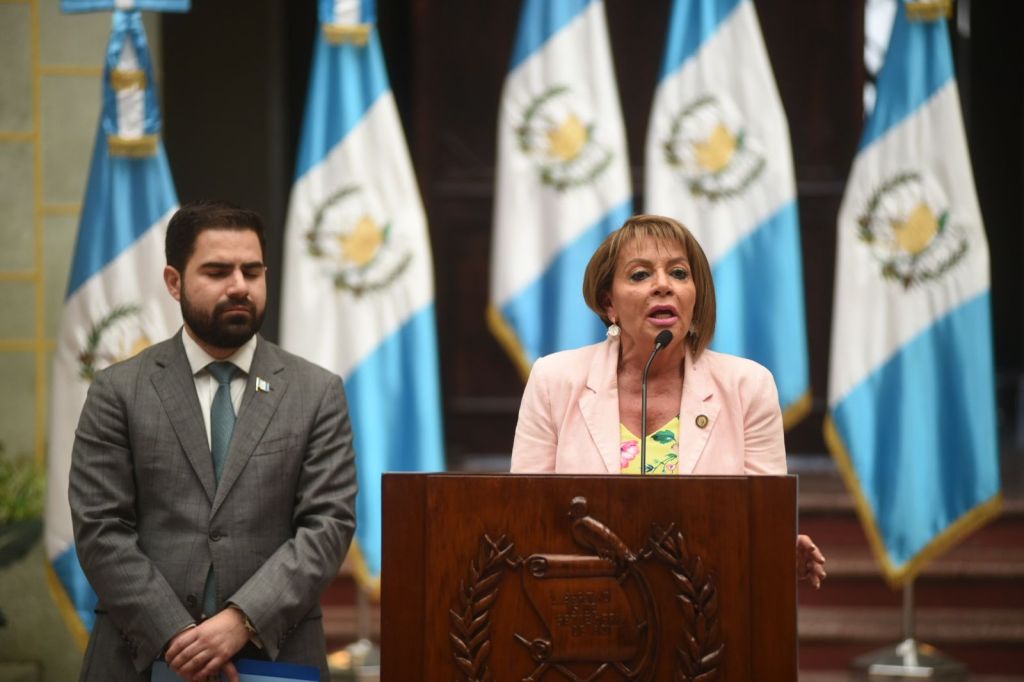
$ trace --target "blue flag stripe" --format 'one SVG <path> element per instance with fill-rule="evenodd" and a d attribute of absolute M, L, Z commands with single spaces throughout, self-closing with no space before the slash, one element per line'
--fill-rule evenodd
<path fill-rule="evenodd" d="M 714 350 L 749 358 L 773 370 L 783 411 L 805 397 L 809 384 L 801 252 L 796 201 L 790 201 L 762 223 L 715 263 L 713 270 L 718 311 L 715 336 L 711 346 Z"/>
<path fill-rule="evenodd" d="M 54 571 L 64 588 L 70 601 L 86 629 L 91 631 L 95 618 L 95 610 L 97 602 L 97 597 L 93 591 L 80 565 L 75 548 L 71 546 L 52 561 Z"/>
<path fill-rule="evenodd" d="M 513 71 L 531 55 L 543 46 L 550 38 L 561 30 L 596 0 L 565 0 L 553 2 L 546 0 L 527 0 L 521 15 L 509 71 Z"/>
<path fill-rule="evenodd" d="M 374 103 L 390 89 L 383 55 L 376 29 L 370 31 L 369 40 L 365 48 L 350 44 L 330 45 L 320 32 L 316 39 L 310 84 L 297 160 L 295 179 L 300 179 L 315 166 L 357 126 Z"/>
<path fill-rule="evenodd" d="M 952 56 L 945 20 L 911 26 L 907 18 L 905 4 L 900 0 L 898 7 L 889 46 L 899 46 L 898 50 L 890 49 L 877 81 L 877 101 L 863 132 L 860 149 L 865 149 L 917 110 L 954 76 Z"/>
<path fill-rule="evenodd" d="M 355 440 L 355 449 L 360 456 L 357 467 L 360 492 L 357 498 L 357 538 L 371 574 L 379 576 L 381 551 L 381 474 L 386 471 L 439 471 L 444 469 L 443 433 L 438 411 L 441 400 L 438 378 L 439 371 L 435 329 L 435 308 L 432 302 L 410 317 L 402 327 L 381 342 L 374 352 L 357 366 L 345 382 Z M 382 396 L 394 396 L 395 400 L 382 400 Z"/>
<path fill-rule="evenodd" d="M 1000 491 L 995 420 L 993 359 L 990 345 L 976 343 L 979 330 L 991 329 L 990 296 L 987 292 L 962 305 L 907 344 L 843 398 L 833 411 L 834 423 L 845 444 L 893 565 L 899 567 L 909 561 L 939 534 L 982 501 L 990 499 Z"/>
<path fill-rule="evenodd" d="M 742 0 L 723 0 L 719 1 L 699 0 L 678 0 L 674 3 L 669 26 L 665 53 L 660 78 L 662 79 L 674 73 L 697 52 L 701 45 L 711 37 L 735 9 Z"/>
<path fill-rule="evenodd" d="M 377 20 L 376 11 L 376 0 L 361 0 L 360 5 L 360 19 L 361 23 L 375 24 Z"/>
<path fill-rule="evenodd" d="M 119 9 L 117 0 L 61 0 L 60 12 L 69 13 L 79 13 L 101 11 L 111 11 Z M 187 12 L 190 8 L 190 0 L 135 0 L 133 9 L 143 11 L 180 12 Z"/>
<path fill-rule="evenodd" d="M 586 305 L 581 294 L 583 277 L 587 263 L 605 237 L 620 226 L 631 214 L 631 201 L 627 200 L 610 211 L 596 223 L 582 232 L 574 241 L 563 249 L 540 276 L 518 295 L 501 307 L 506 321 L 517 331 L 519 343 L 529 364 L 540 357 L 560 350 L 588 345 L 600 340 L 605 332 L 605 325 Z"/>
<path fill-rule="evenodd" d="M 111 157 L 108 152 L 107 141 L 101 130 L 97 137 L 90 171 L 88 188 L 83 207 L 67 292 L 67 298 L 73 294 L 89 279 L 135 242 L 178 203 L 165 153 L 160 143 L 156 157 L 140 158 Z"/>

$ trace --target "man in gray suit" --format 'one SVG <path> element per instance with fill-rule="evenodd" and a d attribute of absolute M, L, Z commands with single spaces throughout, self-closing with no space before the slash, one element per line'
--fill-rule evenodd
<path fill-rule="evenodd" d="M 80 679 L 101 682 L 148 680 L 152 662 L 163 654 L 171 668 L 188 681 L 221 673 L 236 681 L 232 658 L 238 654 L 319 666 L 322 680 L 328 679 L 319 597 L 338 571 L 354 532 L 355 470 L 351 430 L 342 383 L 336 375 L 288 353 L 258 335 L 266 304 L 263 222 L 257 214 L 217 201 L 183 206 L 169 221 L 164 277 L 169 293 L 180 302 L 185 327 L 177 335 L 95 375 L 76 433 L 69 488 L 77 551 L 83 569 L 100 600 Z"/>

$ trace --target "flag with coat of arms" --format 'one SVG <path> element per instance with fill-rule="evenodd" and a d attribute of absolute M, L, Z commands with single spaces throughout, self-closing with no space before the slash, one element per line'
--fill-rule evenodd
<path fill-rule="evenodd" d="M 885 61 L 877 81 L 877 100 L 865 127 L 839 212 L 826 439 L 855 502 L 871 545 L 887 579 L 895 586 L 913 578 L 931 559 L 998 514 L 1001 502 L 996 421 L 988 250 L 966 142 L 946 21 L 933 15 L 911 16 L 935 7 L 935 3 L 899 3 Z"/>
<path fill-rule="evenodd" d="M 152 65 L 142 19 L 138 11 L 115 11 L 103 75 L 103 107 L 86 189 L 53 363 L 49 427 L 45 546 L 52 567 L 51 588 L 72 629 L 84 647 L 85 633 L 93 624 L 96 598 L 80 567 L 75 551 L 68 496 L 69 470 L 75 431 L 92 376 L 99 370 L 172 335 L 181 325 L 180 308 L 167 292 L 163 280 L 165 226 L 177 206 L 177 198 L 160 135 L 161 120 Z"/>
<path fill-rule="evenodd" d="M 645 212 L 672 216 L 688 227 L 701 244 L 712 267 L 717 301 L 717 324 L 712 349 L 753 359 L 768 368 L 774 375 L 787 428 L 804 417 L 811 408 L 799 221 L 788 125 L 775 83 L 752 0 L 676 0 L 673 6 L 660 79 L 652 108 L 646 147 Z"/>
<path fill-rule="evenodd" d="M 296 170 L 286 224 L 281 309 L 281 340 L 284 348 L 338 373 L 344 380 L 354 433 L 359 487 L 356 540 L 353 550 L 357 579 L 371 591 L 378 591 L 381 562 L 381 474 L 386 471 L 436 471 L 444 469 L 444 462 L 432 260 L 426 219 L 391 89 L 375 24 L 376 10 L 373 0 L 319 0 L 319 24 Z"/>
<path fill-rule="evenodd" d="M 603 0 L 526 0 L 522 8 L 512 57 L 500 104 L 488 325 L 525 378 L 536 358 L 553 352 L 594 343 L 604 337 L 605 326 L 585 305 L 581 292 L 585 266 L 603 239 L 633 213 L 626 142 L 608 37 Z"/>

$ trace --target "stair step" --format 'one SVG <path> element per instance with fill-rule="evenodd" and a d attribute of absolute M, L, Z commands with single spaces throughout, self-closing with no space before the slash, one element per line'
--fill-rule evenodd
<path fill-rule="evenodd" d="M 918 607 L 995 608 L 1024 608 L 1024 547 L 976 547 L 961 545 L 927 565 L 915 581 L 915 602 Z M 814 590 L 803 584 L 799 591 L 799 603 L 803 606 L 901 606 L 902 590 L 890 588 L 883 578 L 879 567 L 867 546 L 831 546 L 826 540 L 817 540 L 826 554 L 828 578 L 821 590 Z"/>
<path fill-rule="evenodd" d="M 980 609 L 918 608 L 915 614 L 917 638 L 939 646 L 952 642 L 1015 644 L 1021 647 L 1022 663 L 1024 663 L 1024 610 L 1012 609 Z M 901 608 L 822 607 L 808 606 L 798 610 L 798 634 L 801 642 L 836 640 L 883 643 L 901 639 Z"/>
<path fill-rule="evenodd" d="M 973 579 L 1018 580 L 1024 578 L 1024 537 L 1021 547 L 959 546 L 927 565 L 918 580 L 935 578 L 952 579 Z M 878 564 L 866 546 L 842 546 L 828 547 L 828 539 L 823 539 L 820 544 L 828 548 L 827 567 L 830 577 L 857 578 L 874 578 L 880 575 Z"/>
<path fill-rule="evenodd" d="M 350 605 L 322 605 L 324 628 L 328 651 L 332 651 L 358 640 L 364 634 L 368 634 L 370 639 L 376 642 L 380 642 L 380 609 L 378 604 L 371 604 L 368 612 L 369 628 L 369 633 L 359 633 L 359 616 L 357 607 Z"/>
<path fill-rule="evenodd" d="M 800 670 L 798 674 L 798 682 L 857 682 L 850 672 L 833 670 Z M 966 682 L 1024 682 L 1024 676 L 1018 675 L 1001 675 L 969 674 Z"/>
<path fill-rule="evenodd" d="M 972 677 L 981 675 L 992 676 L 1003 676 L 1020 675 L 1024 668 L 1021 646 L 1012 644 L 999 646 L 978 643 L 980 644 L 954 644 L 944 645 L 939 648 L 945 655 L 965 665 Z M 832 671 L 839 667 L 849 666 L 859 657 L 896 644 L 896 639 L 882 643 L 850 642 L 817 642 L 809 644 L 801 643 L 799 654 L 799 666 L 801 671 Z"/>
<path fill-rule="evenodd" d="M 1006 675 L 1024 673 L 1024 609 L 967 608 L 918 608 L 915 613 L 915 630 L 917 639 L 935 646 L 951 657 L 964 663 L 974 673 Z M 901 607 L 884 608 L 817 606 L 801 606 L 798 611 L 798 627 L 801 668 L 807 670 L 834 670 L 837 665 L 847 665 L 858 657 L 902 640 Z"/>

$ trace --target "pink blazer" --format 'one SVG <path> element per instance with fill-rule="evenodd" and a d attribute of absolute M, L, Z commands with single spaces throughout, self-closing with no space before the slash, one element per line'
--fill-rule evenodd
<path fill-rule="evenodd" d="M 620 473 L 617 374 L 619 341 L 610 340 L 597 344 L 540 358 L 534 365 L 522 399 L 512 455 L 512 473 Z M 705 350 L 695 363 L 688 352 L 680 408 L 680 474 L 715 475 L 782 474 L 787 473 L 781 411 L 776 386 L 769 371 L 751 360 Z"/>

